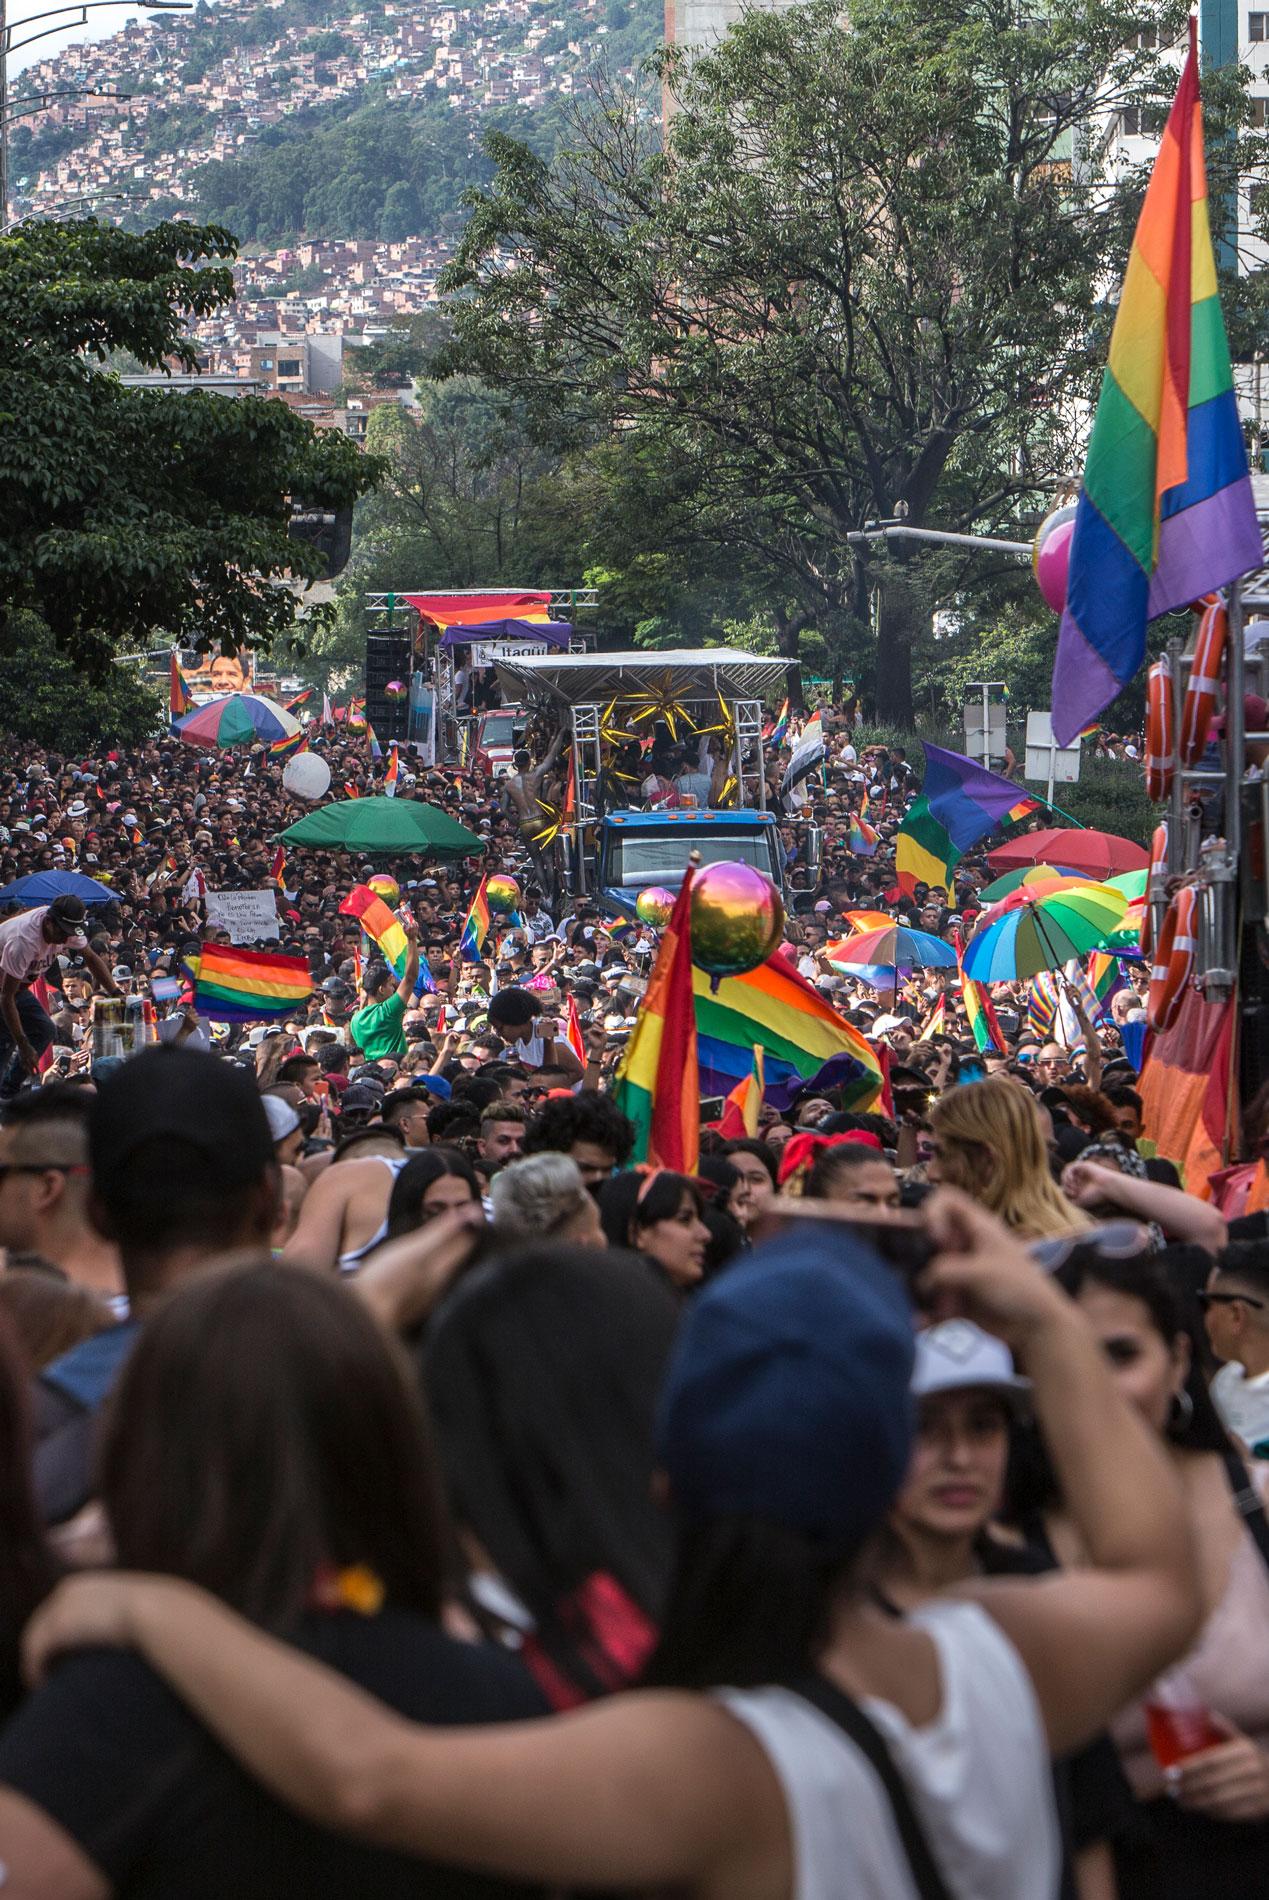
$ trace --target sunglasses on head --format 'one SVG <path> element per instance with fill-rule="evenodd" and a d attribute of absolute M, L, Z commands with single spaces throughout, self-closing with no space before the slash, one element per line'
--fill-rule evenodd
<path fill-rule="evenodd" d="M 1195 1294 L 1198 1304 L 1204 1310 L 1215 1304 L 1242 1304 L 1255 1309 L 1264 1310 L 1269 1303 L 1257 1297 L 1238 1292 L 1211 1291 L 1204 1289 Z"/>

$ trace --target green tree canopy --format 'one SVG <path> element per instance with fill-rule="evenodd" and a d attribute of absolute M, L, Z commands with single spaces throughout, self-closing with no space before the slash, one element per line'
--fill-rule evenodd
<path fill-rule="evenodd" d="M 98 680 L 84 679 L 37 614 L 20 609 L 0 625 L 0 729 L 13 741 L 59 748 L 68 753 L 94 748 L 139 744 L 163 728 L 167 712 L 156 689 L 131 667 L 109 666 Z"/>
<path fill-rule="evenodd" d="M 649 74 L 675 101 L 661 140 L 655 96 L 613 85 L 579 115 L 553 164 L 504 135 L 489 140 L 498 173 L 476 197 L 463 245 L 443 284 L 456 295 L 452 366 L 510 392 L 544 438 L 571 444 L 614 434 L 649 448 L 649 467 L 691 498 L 692 531 L 752 560 L 784 602 L 784 651 L 808 623 L 847 646 L 872 623 L 878 716 L 911 722 L 913 648 L 927 636 L 931 607 L 962 592 L 971 564 L 928 560 L 908 542 L 851 538 L 898 513 L 910 525 L 1026 534 L 1062 484 L 1079 475 L 1081 399 L 1093 394 L 1108 338 L 1107 286 L 1119 284 L 1142 181 L 1105 176 L 1098 154 L 1118 108 L 1170 98 L 1176 75 L 1140 29 L 1159 24 L 1164 47 L 1180 33 L 1183 7 L 1063 0 L 1025 13 L 1003 0 L 818 0 L 783 13 L 749 11 L 718 45 L 690 59 L 669 48 Z M 1219 131 L 1236 123 L 1241 74 L 1205 79 L 1215 202 L 1245 153 Z"/>
<path fill-rule="evenodd" d="M 332 507 L 350 506 L 377 479 L 378 467 L 335 431 L 320 432 L 276 400 L 126 387 L 107 366 L 112 351 L 125 351 L 150 369 L 197 367 L 185 322 L 209 314 L 231 299 L 235 239 L 221 228 L 162 223 L 139 237 L 91 220 L 75 224 L 27 223 L 0 240 L 0 488 L 0 629 L 22 608 L 36 611 L 72 660 L 100 677 L 117 645 L 146 646 L 157 631 L 184 646 L 267 645 L 293 628 L 296 603 L 287 576 L 317 577 L 321 557 L 288 535 L 291 496 Z"/>

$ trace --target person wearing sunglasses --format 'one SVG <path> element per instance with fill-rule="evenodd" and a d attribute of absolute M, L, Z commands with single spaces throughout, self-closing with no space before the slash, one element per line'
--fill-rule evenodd
<path fill-rule="evenodd" d="M 1198 1294 L 1208 1340 L 1216 1357 L 1225 1362 L 1211 1384 L 1212 1397 L 1228 1430 L 1254 1453 L 1269 1454 L 1269 1248 L 1257 1242 L 1239 1242 L 1226 1247 L 1213 1267 L 1205 1289 Z"/>

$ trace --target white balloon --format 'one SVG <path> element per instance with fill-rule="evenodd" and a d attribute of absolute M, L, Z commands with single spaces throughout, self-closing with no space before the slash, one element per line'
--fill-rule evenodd
<path fill-rule="evenodd" d="M 283 772 L 283 785 L 286 790 L 296 796 L 309 801 L 320 799 L 330 787 L 331 771 L 327 762 L 320 756 L 311 752 L 300 752 L 287 762 Z"/>

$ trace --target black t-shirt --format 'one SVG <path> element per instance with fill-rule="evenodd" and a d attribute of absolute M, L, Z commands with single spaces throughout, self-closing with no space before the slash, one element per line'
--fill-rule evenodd
<path fill-rule="evenodd" d="M 68 1656 L 0 1734 L 0 1778 L 53 1818 L 127 1900 L 299 1900 L 487 1900 L 536 1890 L 382 1851 L 328 1832 L 292 1814 L 238 1767 L 147 1663 L 129 1651 L 95 1650 Z M 458 1642 L 418 1616 L 389 1609 L 370 1619 L 350 1612 L 306 1617 L 295 1642 L 408 1719 L 440 1726 L 522 1719 L 545 1714 L 544 1700 L 518 1662 L 495 1647 Z"/>

